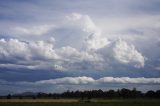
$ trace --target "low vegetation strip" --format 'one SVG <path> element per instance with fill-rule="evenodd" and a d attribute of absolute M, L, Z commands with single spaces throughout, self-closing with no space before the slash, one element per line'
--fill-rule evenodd
<path fill-rule="evenodd" d="M 98 103 L 59 103 L 47 102 L 39 103 L 41 102 L 23 103 L 22 102 L 20 103 L 15 102 L 17 103 L 14 102 L 14 103 L 9 102 L 11 103 L 6 103 L 6 102 L 4 103 L 0 103 L 0 106 L 159 106 L 160 104 L 158 103 L 137 103 L 123 102 L 119 103 L 117 102 L 111 102 L 103 103 L 105 102 L 101 103 L 102 102 Z"/>
<path fill-rule="evenodd" d="M 130 99 L 132 100 L 128 99 L 117 100 L 115 99 L 111 100 L 107 100 L 99 99 L 101 100 L 93 99 L 89 102 L 81 102 L 77 100 L 71 99 L 73 100 L 69 99 L 65 99 L 53 100 L 46 100 L 48 99 L 44 100 L 42 99 L 40 100 L 15 100 L 14 102 L 10 101 L 3 101 L 5 102 L 1 101 L 0 104 L 0 106 L 160 106 L 160 100 L 158 99 Z"/>
<path fill-rule="evenodd" d="M 77 102 L 80 100 L 76 99 L 0 99 L 0 102 L 4 102 L 2 103 L 7 102 L 12 102 L 10 103 L 19 102 L 23 102 L 21 103 L 26 102 L 61 102 L 68 103 L 73 102 Z"/>

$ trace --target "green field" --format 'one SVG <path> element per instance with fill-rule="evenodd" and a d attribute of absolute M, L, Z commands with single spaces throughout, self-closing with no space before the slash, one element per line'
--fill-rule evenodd
<path fill-rule="evenodd" d="M 58 99 L 58 101 L 54 101 L 48 100 L 50 101 L 45 100 L 44 102 L 43 99 L 41 103 L 41 101 L 33 101 L 35 100 L 29 101 L 25 101 L 21 100 L 17 101 L 3 101 L 5 102 L 1 101 L 0 104 L 0 106 L 160 106 L 160 100 L 156 99 L 155 101 L 155 99 L 151 100 L 147 99 L 147 100 L 138 99 L 136 100 L 92 100 L 89 102 L 88 103 L 76 101 L 71 101 L 73 100 L 69 101 L 67 101 L 69 100 L 65 101 L 63 99 L 61 103 Z"/>

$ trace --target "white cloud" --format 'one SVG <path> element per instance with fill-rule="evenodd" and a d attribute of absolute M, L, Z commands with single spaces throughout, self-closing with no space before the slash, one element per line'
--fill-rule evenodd
<path fill-rule="evenodd" d="M 102 37 L 102 35 L 100 34 L 102 34 L 100 29 L 99 29 L 88 15 L 84 15 L 77 13 L 72 13 L 71 15 L 67 16 L 66 16 L 69 21 L 68 25 L 69 24 L 70 24 L 74 26 L 75 28 L 75 26 L 79 26 L 82 30 L 83 31 L 87 33 L 87 37 L 86 35 L 84 43 L 85 42 L 86 44 L 84 45 L 86 45 L 88 49 L 94 49 L 96 50 L 103 47 L 109 43 L 108 39 L 104 37 Z"/>
<path fill-rule="evenodd" d="M 115 59 L 121 63 L 125 64 L 129 64 L 133 65 L 138 68 L 143 67 L 144 67 L 144 62 L 145 60 L 141 53 L 137 51 L 133 45 L 130 45 L 128 44 L 124 41 L 120 39 L 117 41 L 116 42 L 113 48 L 113 55 Z"/>
<path fill-rule="evenodd" d="M 101 78 L 97 80 L 99 84 L 100 83 L 125 83 L 123 84 L 127 83 L 130 84 L 128 83 L 135 84 L 160 84 L 160 78 L 147 78 L 141 77 L 137 78 L 123 77 L 115 77 L 117 78 L 111 77 L 103 77 L 105 78 Z"/>
<path fill-rule="evenodd" d="M 87 48 L 95 50 L 100 49 L 106 49 L 104 53 L 102 54 L 108 54 L 108 52 L 111 52 L 111 57 L 112 57 L 120 63 L 124 64 L 128 64 L 138 68 L 144 67 L 145 60 L 142 54 L 135 49 L 134 45 L 130 45 L 128 44 L 124 41 L 120 40 L 116 41 L 117 42 L 113 44 L 113 42 L 112 41 L 108 41 L 107 38 L 103 37 L 101 31 L 94 23 L 88 15 L 85 15 L 74 13 L 69 16 L 68 15 L 69 20 L 74 22 L 79 25 L 81 25 L 82 28 L 84 28 L 83 30 L 90 34 L 86 37 L 86 40 Z M 108 48 L 109 43 L 111 45 L 113 46 L 110 48 Z M 105 58 L 110 58 L 108 57 L 103 57 Z M 104 59 L 106 60 L 108 59 Z"/>
<path fill-rule="evenodd" d="M 73 13 L 70 15 L 65 17 L 71 22 L 73 22 L 71 24 L 80 26 L 81 27 L 83 31 L 90 33 L 96 33 L 98 35 L 102 34 L 101 33 L 100 29 L 98 29 L 98 28 L 91 19 L 88 15 L 84 15 L 77 13 Z"/>
<path fill-rule="evenodd" d="M 104 47 L 110 43 L 107 39 L 107 38 L 100 37 L 94 34 L 89 35 L 86 39 L 86 44 L 88 45 L 88 49 L 91 50 L 96 50 Z"/>
<path fill-rule="evenodd" d="M 18 81 L 13 83 L 8 81 L 2 80 L 0 80 L 0 84 L 9 84 L 26 85 L 35 85 L 33 86 L 38 85 L 42 86 L 45 85 L 82 85 L 86 84 L 95 85 L 101 85 L 113 83 L 120 84 L 160 84 L 160 78 L 148 78 L 140 77 L 136 78 L 124 77 L 105 77 L 97 79 L 95 79 L 91 77 L 81 76 L 83 77 L 67 77 L 59 78 L 55 79 L 43 80 L 32 82 L 22 81 Z"/>
<path fill-rule="evenodd" d="M 53 27 L 53 25 L 40 25 L 38 26 L 24 27 L 16 27 L 11 29 L 17 34 L 26 35 L 39 35 L 37 36 L 43 35 L 49 32 Z"/>
<path fill-rule="evenodd" d="M 76 13 L 66 16 L 67 20 L 67 21 L 66 25 L 62 24 L 62 26 L 60 25 L 58 26 L 63 28 L 66 27 L 71 27 L 71 29 L 76 30 L 75 33 L 77 30 L 83 30 L 81 31 L 85 33 L 80 33 L 79 37 L 76 38 L 78 39 L 74 39 L 74 33 L 73 35 L 68 37 L 68 36 L 60 42 L 58 43 L 61 43 L 66 40 L 66 41 L 71 43 L 72 45 L 59 46 L 53 37 L 49 40 L 30 41 L 30 42 L 21 41 L 17 39 L 11 39 L 7 40 L 3 39 L 0 40 L 0 61 L 2 61 L 0 67 L 4 67 L 8 66 L 13 67 L 15 63 L 15 67 L 23 67 L 23 64 L 25 64 L 24 68 L 25 67 L 31 69 L 45 69 L 50 68 L 56 70 L 107 70 L 108 67 L 113 67 L 109 65 L 113 65 L 117 64 L 124 65 L 128 65 L 140 68 L 144 67 L 145 61 L 145 60 L 142 54 L 138 51 L 135 49 L 134 45 L 128 44 L 124 41 L 123 40 L 119 40 L 115 42 L 110 40 L 110 41 L 106 40 L 108 39 L 102 35 L 100 28 L 96 26 L 96 25 L 91 18 L 87 15 L 80 14 Z M 36 34 L 43 34 L 49 31 L 53 26 L 44 25 L 40 26 L 36 26 L 32 28 L 33 27 L 21 28 L 24 30 L 19 30 L 19 27 L 18 29 L 19 31 L 27 34 L 31 33 Z M 73 46 L 78 43 L 82 43 L 83 43 L 84 47 L 85 48 L 77 48 Z M 4 65 L 4 62 L 8 63 L 6 64 L 8 65 Z M 68 41 L 66 39 L 72 39 Z M 79 42 L 79 39 L 83 41 Z M 72 40 L 74 43 L 72 44 Z"/>
<path fill-rule="evenodd" d="M 1 60 L 6 60 L 4 59 L 9 60 L 14 59 L 25 60 L 36 59 L 34 60 L 39 59 L 55 59 L 59 57 L 55 54 L 55 53 L 54 49 L 52 48 L 54 48 L 52 43 L 45 41 L 47 42 L 43 41 L 31 42 L 26 42 L 20 41 L 16 39 L 8 39 L 10 40 L 1 39 L 0 42 L 0 54 Z"/>
<path fill-rule="evenodd" d="M 6 60 L 19 59 L 17 58 L 24 59 L 28 59 L 30 56 L 31 55 L 27 53 L 29 52 L 28 50 L 27 43 L 23 42 L 18 41 L 20 40 L 14 39 L 9 39 L 8 41 L 4 39 L 0 39 L 0 59 L 5 61 Z"/>
<path fill-rule="evenodd" d="M 160 84 L 160 78 L 148 78 L 140 77 L 136 78 L 124 77 L 105 77 L 98 79 L 94 79 L 91 77 L 81 76 L 83 77 L 67 77 L 55 79 L 45 80 L 35 82 L 35 84 L 80 84 L 78 85 L 85 84 L 104 84 L 113 83 L 128 84 Z"/>
<path fill-rule="evenodd" d="M 42 41 L 26 42 L 20 41 L 16 39 L 11 39 L 7 40 L 3 39 L 0 40 L 0 59 L 1 63 L 0 67 L 20 68 L 37 69 L 46 69 L 50 68 L 54 70 L 71 70 L 76 69 L 78 70 L 85 66 L 86 67 L 91 67 L 90 65 L 97 63 L 103 60 L 98 54 L 94 53 L 89 53 L 85 51 L 80 51 L 74 48 L 68 46 L 60 48 L 54 48 L 54 40 L 52 37 L 51 40 L 47 41 Z M 83 63 L 85 62 L 89 64 L 89 66 Z"/>
<path fill-rule="evenodd" d="M 86 84 L 91 83 L 95 81 L 94 79 L 90 77 L 83 76 L 81 77 L 67 77 L 55 79 L 45 80 L 35 82 L 35 84 L 76 84 L 74 85 L 81 84 Z"/>
<path fill-rule="evenodd" d="M 61 57 L 61 63 L 60 61 L 57 65 L 59 66 L 57 67 L 61 66 L 64 68 L 62 69 L 69 70 L 81 70 L 88 69 L 95 70 L 95 67 L 100 67 L 96 65 L 100 64 L 98 63 L 103 61 L 103 58 L 99 55 L 93 52 L 90 52 L 90 53 L 86 51 L 80 51 L 74 48 L 67 46 L 65 47 L 64 47 L 56 49 L 56 53 L 60 56 L 58 57 Z"/>
<path fill-rule="evenodd" d="M 145 57 L 139 52 L 138 52 L 134 46 L 135 45 L 129 44 L 123 40 L 119 39 L 115 41 L 112 41 L 110 44 L 103 48 L 97 51 L 98 53 L 102 55 L 105 61 L 109 64 L 115 65 L 116 64 L 126 65 L 133 66 L 137 68 L 141 68 L 144 67 L 145 61 Z"/>
<path fill-rule="evenodd" d="M 63 57 L 64 60 L 73 62 L 86 61 L 98 61 L 102 60 L 101 57 L 94 53 L 90 53 L 83 51 L 78 51 L 77 49 L 67 46 L 65 47 L 63 47 L 56 50 L 56 53 L 60 55 L 62 57 Z"/>
<path fill-rule="evenodd" d="M 47 60 L 52 59 L 57 59 L 58 57 L 58 56 L 55 52 L 53 44 L 48 42 L 41 41 L 38 41 L 36 42 L 29 43 L 28 47 L 29 45 L 29 49 L 31 53 L 32 55 L 33 53 L 32 58 L 36 58 L 34 59 L 38 58 L 47 59 Z"/>
<path fill-rule="evenodd" d="M 114 65 L 109 63 L 113 62 L 113 58 L 118 62 L 122 64 L 126 64 L 140 68 L 144 66 L 144 58 L 134 47 L 129 45 L 125 42 L 121 40 L 117 41 L 115 42 L 117 43 L 112 43 L 104 48 L 102 48 L 101 52 L 97 51 L 82 51 L 75 48 L 69 46 L 58 48 L 54 48 L 54 41 L 55 41 L 52 37 L 51 40 L 47 41 L 42 41 L 26 42 L 20 41 L 16 39 L 11 39 L 7 40 L 3 39 L 0 40 L 0 59 L 1 63 L 0 67 L 21 68 L 36 69 L 46 69 L 50 68 L 53 70 L 66 70 L 64 71 L 73 70 L 106 70 L 109 65 Z"/>

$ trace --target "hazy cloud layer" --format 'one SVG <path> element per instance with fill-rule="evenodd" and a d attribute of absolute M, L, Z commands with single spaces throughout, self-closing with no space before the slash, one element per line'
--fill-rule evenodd
<path fill-rule="evenodd" d="M 90 90 L 102 88 L 100 89 L 104 90 L 112 89 L 125 88 L 133 89 L 133 87 L 135 87 L 140 90 L 144 90 L 144 91 L 148 90 L 153 86 L 155 87 L 154 90 L 157 90 L 159 86 L 160 82 L 160 78 L 147 78 L 141 77 L 137 78 L 123 77 L 104 77 L 99 79 L 95 79 L 91 77 L 81 76 L 83 77 L 68 77 L 53 79 L 36 81 L 34 82 L 20 81 L 14 82 L 10 81 L 0 80 L 0 89 L 1 95 L 5 95 L 7 91 L 7 93 L 15 94 L 16 93 L 20 93 L 28 91 L 29 92 L 49 92 L 47 93 L 56 92 L 63 92 L 69 89 L 70 90 Z"/>
<path fill-rule="evenodd" d="M 56 84 L 65 85 L 80 85 L 89 84 L 94 85 L 107 84 L 111 83 L 114 84 L 112 83 L 127 84 L 160 84 L 160 78 L 147 78 L 141 77 L 137 78 L 123 77 L 105 77 L 97 79 L 95 79 L 91 77 L 81 76 L 83 77 L 67 77 L 54 79 L 44 80 L 33 82 L 22 81 L 16 82 L 10 82 L 2 80 L 0 82 L 2 84 L 8 84 L 25 85 L 30 85 L 34 86 L 41 85 L 39 86 L 48 85 L 58 85 Z"/>
<path fill-rule="evenodd" d="M 14 28 L 10 29 L 13 30 L 13 34 L 15 31 L 15 34 L 22 35 L 37 35 L 38 36 L 43 35 L 47 33 L 52 29 L 53 29 L 53 25 L 39 25 L 41 26 L 37 26 L 27 27 L 29 28 L 25 27 L 18 27 L 18 26 Z"/>
<path fill-rule="evenodd" d="M 135 84 L 160 84 L 160 78 L 146 78 L 142 77 L 138 78 L 120 77 L 104 77 L 96 80 L 90 77 L 82 76 L 84 77 L 69 77 L 54 79 L 48 80 L 38 81 L 34 83 L 39 84 L 100 84 L 115 83 L 123 83 L 121 84 L 125 83 L 124 84 L 130 83 Z"/>

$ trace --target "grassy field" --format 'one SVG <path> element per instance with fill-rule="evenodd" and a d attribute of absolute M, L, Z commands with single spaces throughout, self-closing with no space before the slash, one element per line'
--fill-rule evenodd
<path fill-rule="evenodd" d="M 1 100 L 0 102 L 0 106 L 160 106 L 160 100 L 156 99 L 152 99 L 152 100 L 147 99 L 143 100 L 144 99 L 131 100 L 127 99 L 129 100 L 98 100 L 94 99 L 96 100 L 91 100 L 91 101 L 87 103 L 83 102 L 79 102 L 78 100 L 72 99 L 71 100 L 67 99 L 60 99 L 58 100 Z"/>

